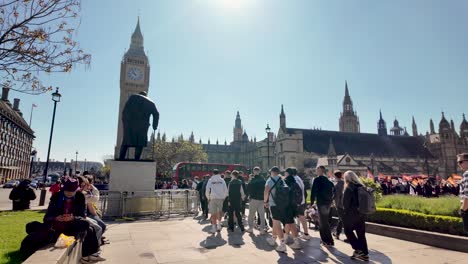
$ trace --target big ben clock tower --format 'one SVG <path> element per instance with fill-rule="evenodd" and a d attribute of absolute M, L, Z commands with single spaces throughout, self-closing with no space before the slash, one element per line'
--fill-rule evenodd
<path fill-rule="evenodd" d="M 132 35 L 129 49 L 124 55 L 121 62 L 120 75 L 120 97 L 118 123 L 118 131 L 114 157 L 117 159 L 119 154 L 123 136 L 123 127 L 121 117 L 123 109 L 130 95 L 139 93 L 143 91 L 148 92 L 149 86 L 149 78 L 150 68 L 147 56 L 144 51 L 143 40 L 143 36 L 140 29 L 139 18 L 136 27 Z"/>

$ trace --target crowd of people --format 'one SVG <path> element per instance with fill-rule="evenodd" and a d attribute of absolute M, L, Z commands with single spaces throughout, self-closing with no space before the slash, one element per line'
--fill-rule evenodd
<path fill-rule="evenodd" d="M 281 173 L 278 167 L 272 167 L 269 171 L 270 176 L 266 179 L 260 175 L 260 168 L 256 167 L 251 175 L 244 177 L 241 171 L 228 171 L 221 173 L 215 169 L 212 176 L 207 175 L 196 185 L 196 189 L 199 193 L 203 218 L 207 220 L 210 213 L 211 228 L 209 232 L 213 234 L 222 230 L 222 219 L 227 220 L 228 233 L 235 232 L 236 225 L 241 232 L 254 233 L 254 229 L 258 229 L 260 235 L 266 235 L 271 227 L 271 236 L 266 236 L 266 242 L 280 252 L 287 252 L 287 246 L 294 250 L 302 249 L 301 240 L 311 240 L 308 223 L 311 219 L 309 212 L 315 208 L 318 215 L 318 228 L 320 232 L 321 244 L 326 247 L 334 247 L 334 239 L 339 239 L 343 227 L 347 240 L 354 250 L 352 259 L 367 261 L 369 260 L 367 243 L 365 233 L 365 215 L 359 211 L 359 201 L 358 192 L 359 188 L 364 187 L 359 177 L 353 171 L 342 172 L 337 170 L 333 173 L 336 179 L 332 182 L 325 174 L 325 168 L 321 166 L 315 170 L 318 176 L 313 180 L 309 204 L 307 204 L 307 192 L 306 185 L 301 177 L 297 175 L 297 170 L 291 166 Z M 332 235 L 331 220 L 331 214 L 332 208 L 336 208 L 339 220 L 336 230 Z M 248 217 L 244 210 L 248 201 Z M 248 227 L 243 226 L 245 217 L 247 220 Z"/>
<path fill-rule="evenodd" d="M 94 177 L 85 171 L 82 176 L 72 177 L 68 176 L 64 177 L 50 188 L 51 196 L 47 210 L 42 223 L 36 221 L 28 223 L 26 227 L 27 236 L 22 241 L 20 250 L 26 259 L 36 251 L 50 243 L 55 243 L 61 234 L 69 236 L 74 236 L 76 240 L 82 242 L 82 250 L 81 263 L 94 263 L 106 260 L 100 254 L 100 247 L 110 242 L 103 235 L 106 230 L 106 224 L 101 220 L 102 215 L 97 206 L 100 196 L 99 191 L 94 185 Z M 29 201 L 21 203 L 21 209 L 29 209 Z"/>

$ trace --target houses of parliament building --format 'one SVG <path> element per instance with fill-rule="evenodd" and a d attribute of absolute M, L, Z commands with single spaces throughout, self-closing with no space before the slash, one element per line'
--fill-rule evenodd
<path fill-rule="evenodd" d="M 437 131 L 431 118 L 430 123 L 430 130 L 424 135 L 418 133 L 416 121 L 413 116 L 411 136 L 395 119 L 392 127 L 388 129 L 381 112 L 377 124 L 377 133 L 361 133 L 359 119 L 352 102 L 347 83 L 345 83 L 345 94 L 339 121 L 339 131 L 329 131 L 317 129 L 308 129 L 294 128 L 287 126 L 285 110 L 282 105 L 279 117 L 279 129 L 277 134 L 270 132 L 267 138 L 257 142 L 256 138 L 250 139 L 242 125 L 239 112 L 237 113 L 233 130 L 233 140 L 229 145 L 226 141 L 221 144 L 217 141 L 213 143 L 209 141 L 205 144 L 200 143 L 208 155 L 208 161 L 212 163 L 227 163 L 244 164 L 249 168 L 260 166 L 265 172 L 268 167 L 276 165 L 283 169 L 292 166 L 296 167 L 303 173 L 310 174 L 317 165 L 324 165 L 330 172 L 335 169 L 346 170 L 353 170 L 364 176 L 370 170 L 375 176 L 379 174 L 388 175 L 409 175 L 422 174 L 447 178 L 453 174 L 460 173 L 456 163 L 456 154 L 468 151 L 468 122 L 464 114 L 458 130 L 453 121 L 448 122 L 443 112 Z M 189 140 L 194 141 L 193 132 Z"/>

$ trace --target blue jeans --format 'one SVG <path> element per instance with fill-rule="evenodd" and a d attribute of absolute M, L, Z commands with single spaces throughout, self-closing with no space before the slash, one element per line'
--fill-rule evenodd
<path fill-rule="evenodd" d="M 98 225 L 102 228 L 102 233 L 103 235 L 106 229 L 106 225 L 99 216 L 95 215 L 89 215 L 88 217 L 96 221 Z"/>

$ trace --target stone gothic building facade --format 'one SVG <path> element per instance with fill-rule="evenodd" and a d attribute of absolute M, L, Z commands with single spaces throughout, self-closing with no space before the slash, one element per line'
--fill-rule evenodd
<path fill-rule="evenodd" d="M 23 115 L 19 108 L 20 100 L 15 98 L 12 106 L 8 98 L 9 92 L 9 88 L 2 88 L 2 96 L 0 100 L 0 184 L 9 179 L 16 179 L 29 178 L 32 144 L 35 137 L 34 132 L 23 118 Z"/>

